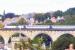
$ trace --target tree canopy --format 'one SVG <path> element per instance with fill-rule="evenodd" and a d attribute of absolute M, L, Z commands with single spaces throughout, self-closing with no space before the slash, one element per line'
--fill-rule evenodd
<path fill-rule="evenodd" d="M 53 15 L 54 16 L 57 18 L 59 16 L 63 16 L 63 12 L 59 10 L 58 10 L 54 12 Z"/>
<path fill-rule="evenodd" d="M 16 16 L 14 13 L 8 13 L 4 15 L 4 18 L 12 18 Z"/>
<path fill-rule="evenodd" d="M 71 8 L 67 9 L 64 13 L 66 15 L 75 15 L 75 8 Z"/>
<path fill-rule="evenodd" d="M 68 48 L 69 47 L 69 43 L 70 45 L 71 43 L 75 45 L 75 37 L 69 34 L 64 34 L 60 36 L 57 40 L 53 42 L 52 46 L 52 50 L 64 50 Z M 75 47 L 75 46 L 74 45 L 74 47 Z"/>
<path fill-rule="evenodd" d="M 25 25 L 23 24 L 27 25 L 28 24 L 26 20 L 23 18 L 21 18 L 17 23 L 17 24 L 21 25 Z"/>
<path fill-rule="evenodd" d="M 34 15 L 34 19 L 38 21 L 39 22 L 41 22 L 42 20 L 42 22 L 48 18 L 51 18 L 50 13 L 39 13 Z"/>

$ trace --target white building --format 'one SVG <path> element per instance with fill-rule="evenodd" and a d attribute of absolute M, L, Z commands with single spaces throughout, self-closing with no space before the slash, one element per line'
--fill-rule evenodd
<path fill-rule="evenodd" d="M 65 20 L 63 16 L 62 17 L 58 16 L 57 18 L 57 22 L 64 21 Z"/>

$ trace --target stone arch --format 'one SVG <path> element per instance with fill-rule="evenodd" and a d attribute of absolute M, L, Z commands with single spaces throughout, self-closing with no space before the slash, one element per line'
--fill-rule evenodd
<path fill-rule="evenodd" d="M 37 35 L 32 39 L 38 38 L 36 37 L 40 37 L 41 39 L 41 36 L 44 40 L 42 43 L 42 44 L 45 43 L 45 46 L 51 46 L 52 42 L 52 38 L 47 34 L 43 33 L 41 33 Z M 46 39 L 46 40 L 45 41 L 45 39 Z"/>
<path fill-rule="evenodd" d="M 12 49 L 12 50 L 15 49 L 15 44 L 20 43 L 18 42 L 22 42 L 19 40 L 23 40 L 27 42 L 28 40 L 32 40 L 31 39 L 22 33 L 19 33 L 17 32 L 13 34 L 9 37 L 8 43 L 8 47 Z M 18 40 L 17 41 L 17 39 L 18 39 Z"/>
<path fill-rule="evenodd" d="M 67 34 L 63 33 L 65 34 L 60 35 L 57 39 L 62 36 L 64 36 L 68 37 L 69 36 L 73 37 L 75 36 L 69 33 L 65 33 Z"/>
<path fill-rule="evenodd" d="M 75 37 L 71 34 L 68 33 L 60 35 L 54 43 L 53 42 L 52 49 L 55 50 L 57 49 L 58 50 L 63 50 L 69 48 L 69 44 L 73 43 L 75 46 Z"/>
<path fill-rule="evenodd" d="M 14 37 L 19 37 L 20 36 L 29 38 L 27 36 L 22 33 L 15 33 L 13 34 L 9 37 L 8 43 L 11 43 L 11 38 Z"/>
<path fill-rule="evenodd" d="M 5 42 L 4 38 L 0 35 L 0 48 L 4 48 Z"/>
<path fill-rule="evenodd" d="M 4 38 L 0 35 L 0 43 L 5 44 Z"/>

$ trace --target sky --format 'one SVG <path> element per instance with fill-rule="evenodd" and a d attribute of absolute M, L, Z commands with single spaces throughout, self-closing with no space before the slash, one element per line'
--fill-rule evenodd
<path fill-rule="evenodd" d="M 34 13 L 43 13 L 53 11 L 60 10 L 64 11 L 68 9 L 69 8 L 75 7 L 75 0 L 0 0 L 0 14 L 2 14 L 5 9 L 6 14 L 7 13 L 12 12 L 17 14 L 21 14 Z"/>

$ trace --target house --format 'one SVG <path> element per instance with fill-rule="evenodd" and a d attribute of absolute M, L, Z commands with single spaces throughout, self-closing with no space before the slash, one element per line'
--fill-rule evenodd
<path fill-rule="evenodd" d="M 50 18 L 52 19 L 50 19 L 52 23 L 56 23 L 57 22 L 57 18 L 53 17 Z"/>
<path fill-rule="evenodd" d="M 57 22 L 64 22 L 64 20 L 65 20 L 63 16 L 62 17 L 58 16 L 57 18 Z"/>

